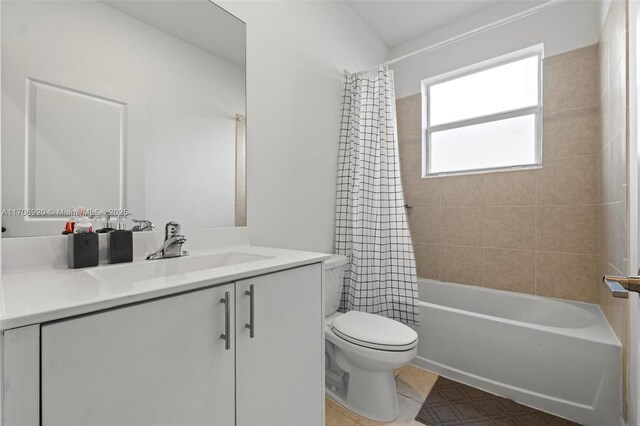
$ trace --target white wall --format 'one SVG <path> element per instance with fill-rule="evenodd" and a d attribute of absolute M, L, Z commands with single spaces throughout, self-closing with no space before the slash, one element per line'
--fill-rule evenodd
<path fill-rule="evenodd" d="M 344 2 L 244 2 L 224 1 L 216 2 L 247 23 L 247 79 L 248 223 L 253 244 L 329 252 L 333 251 L 335 195 L 343 68 L 353 72 L 386 60 L 387 50 L 383 43 Z"/>
<path fill-rule="evenodd" d="M 552 6 L 537 13 L 431 52 L 417 55 L 400 62 L 392 66 L 395 73 L 396 93 L 397 98 L 413 95 L 421 91 L 420 80 L 544 42 L 545 58 L 599 42 L 601 24 L 601 2 L 593 0 L 569 0 Z M 454 36 L 477 28 L 531 7 L 534 3 L 524 2 L 505 2 L 438 30 L 397 46 L 390 51 L 390 58 L 395 58 Z"/>
<path fill-rule="evenodd" d="M 25 77 L 37 77 L 59 85 L 128 103 L 128 204 L 134 217 L 152 219 L 160 229 L 167 220 L 176 220 L 187 228 L 233 226 L 235 203 L 235 115 L 245 111 L 244 70 L 234 65 L 96 1 L 24 2 L 2 3 L 2 74 L 3 164 L 3 204 L 5 208 L 24 208 L 24 145 Z M 11 235 L 58 234 L 62 228 L 61 223 L 27 223 L 24 232 L 10 226 Z M 85 156 L 92 161 L 101 161 L 101 149 L 87 141 Z M 78 199 L 78 204 L 90 208 L 107 207 L 90 205 Z M 47 208 L 71 208 L 71 205 L 51 205 Z M 68 189 L 73 190 L 73 182 L 69 182 Z M 66 189 L 56 185 L 52 190 Z"/>

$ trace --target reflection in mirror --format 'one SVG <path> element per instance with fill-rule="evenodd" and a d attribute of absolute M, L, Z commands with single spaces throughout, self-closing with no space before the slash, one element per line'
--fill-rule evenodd
<path fill-rule="evenodd" d="M 128 1 L 8 1 L 1 1 L 2 200 L 4 237 L 60 235 L 71 209 L 82 206 L 96 213 L 131 213 L 131 218 L 151 220 L 159 230 L 168 220 L 177 220 L 186 228 L 242 226 L 246 225 L 245 151 L 245 24 L 208 0 Z"/>

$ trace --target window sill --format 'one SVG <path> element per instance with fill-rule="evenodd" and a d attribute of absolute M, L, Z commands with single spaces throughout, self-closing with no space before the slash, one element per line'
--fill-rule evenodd
<path fill-rule="evenodd" d="M 535 164 L 531 165 L 523 166 L 506 167 L 487 169 L 474 170 L 454 172 L 444 172 L 440 173 L 428 174 L 421 176 L 424 179 L 429 179 L 456 176 L 473 175 L 493 173 L 514 172 L 531 170 L 542 169 L 544 165 L 540 164 Z"/>

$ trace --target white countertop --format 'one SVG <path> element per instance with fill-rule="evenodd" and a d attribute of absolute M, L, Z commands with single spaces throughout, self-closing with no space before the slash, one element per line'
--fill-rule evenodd
<path fill-rule="evenodd" d="M 326 254 L 242 245 L 190 252 L 191 257 L 230 252 L 254 254 L 269 257 L 265 259 L 151 279 L 116 283 L 99 280 L 87 272 L 92 270 L 112 268 L 125 268 L 129 265 L 145 262 L 169 262 L 176 259 L 164 259 L 150 261 L 140 260 L 130 263 L 111 265 L 103 265 L 93 268 L 77 269 L 59 268 L 39 268 L 11 271 L 3 274 L 0 289 L 0 330 L 55 320 L 177 293 L 229 282 L 286 269 L 323 261 L 331 257 Z"/>

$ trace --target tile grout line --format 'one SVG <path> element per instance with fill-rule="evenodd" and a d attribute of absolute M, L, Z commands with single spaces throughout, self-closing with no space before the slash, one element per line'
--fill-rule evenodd
<path fill-rule="evenodd" d="M 532 253 L 534 252 L 541 253 L 560 254 L 582 256 L 598 256 L 601 254 L 595 251 L 593 252 L 577 252 L 557 250 L 524 249 L 522 248 L 500 247 L 494 246 L 487 246 L 485 247 L 477 245 L 449 244 L 423 243 L 415 243 L 422 245 L 445 247 L 446 248 L 455 247 L 476 249 L 499 250 L 509 251 L 524 252 Z"/>
<path fill-rule="evenodd" d="M 468 209 L 476 209 L 484 207 L 491 208 L 511 208 L 518 207 L 522 208 L 543 207 L 589 207 L 598 206 L 601 204 L 599 203 L 571 204 L 539 204 L 536 203 L 532 204 L 504 204 L 470 205 L 451 205 L 443 206 L 443 208 Z M 424 205 L 414 204 L 412 206 L 413 208 L 428 209 L 437 209 L 440 207 Z"/>
<path fill-rule="evenodd" d="M 441 229 L 440 231 L 438 249 L 438 278 L 444 281 L 443 267 L 443 263 L 442 234 Z M 438 196 L 439 197 L 438 210 L 440 221 L 442 223 L 443 215 L 443 191 L 441 186 Z"/>
<path fill-rule="evenodd" d="M 566 108 L 552 111 L 543 111 L 543 116 L 546 115 L 552 115 L 550 116 L 571 112 L 577 112 L 575 111 L 590 109 L 594 107 L 598 107 L 600 103 L 600 99 L 603 97 L 599 95 L 597 103 L 589 104 L 570 108 Z"/>
<path fill-rule="evenodd" d="M 449 244 L 442 243 L 444 238 L 441 234 L 436 241 L 426 241 L 418 243 L 438 250 L 437 256 L 438 262 L 437 272 L 439 280 L 444 280 L 447 269 L 443 263 L 444 257 L 444 249 L 448 247 L 482 248 L 482 261 L 481 280 L 483 288 L 487 285 L 486 266 L 486 254 L 489 249 L 517 252 L 532 252 L 534 256 L 534 294 L 538 294 L 540 278 L 538 273 L 539 255 L 543 253 L 559 253 L 583 257 L 593 255 L 600 257 L 601 253 L 587 253 L 579 251 L 574 252 L 566 251 L 540 251 L 539 236 L 539 209 L 546 207 L 600 208 L 602 204 L 557 204 L 541 205 L 538 200 L 540 189 L 539 179 L 534 179 L 535 202 L 532 206 L 519 204 L 492 206 L 486 205 L 462 206 L 445 206 L 445 198 L 443 190 L 438 191 L 438 204 L 435 210 L 440 218 L 438 224 L 442 226 L 444 211 L 447 207 L 461 208 L 468 207 L 480 207 L 482 224 L 487 216 L 489 207 L 529 207 L 534 208 L 534 239 L 533 250 L 528 249 L 505 247 L 489 247 L 487 231 L 483 225 L 481 229 L 482 235 L 482 241 L 480 245 Z M 598 93 L 600 96 L 596 102 L 543 112 L 543 116 L 555 117 L 564 114 L 589 112 L 595 108 L 599 110 L 603 93 Z M 599 153 L 591 153 L 556 157 L 548 160 L 559 160 L 586 157 L 597 157 Z M 421 94 L 414 94 L 397 100 L 414 97 L 419 98 Z M 446 181 L 448 177 L 437 179 L 441 182 Z M 480 180 L 487 178 L 481 175 Z M 483 188 L 483 201 L 484 199 L 484 185 Z"/>
<path fill-rule="evenodd" d="M 482 207 L 481 222 L 483 239 L 482 242 L 482 271 L 481 269 L 482 277 L 482 287 L 487 288 L 487 276 L 485 275 L 486 265 L 486 257 L 487 249 L 492 249 L 488 245 L 486 232 L 485 225 L 485 218 L 489 217 L 487 210 L 490 207 Z"/>
<path fill-rule="evenodd" d="M 485 220 L 484 222 L 487 206 L 482 206 L 481 209 L 480 221 L 482 234 L 482 266 L 481 270 L 482 278 L 482 287 L 484 288 L 486 287 L 485 278 L 486 254 L 486 245 Z M 485 183 L 486 175 L 483 175 L 480 180 L 481 190 L 481 198 L 484 202 L 485 198 Z"/>
<path fill-rule="evenodd" d="M 534 295 L 538 295 L 538 232 L 538 180 L 536 176 L 535 183 L 535 200 L 536 204 L 534 208 Z"/>
<path fill-rule="evenodd" d="M 594 152 L 590 153 L 582 154 L 570 155 L 562 156 L 547 158 L 546 159 L 547 162 L 551 161 L 555 161 L 571 159 L 589 157 L 594 156 L 598 156 L 600 152 Z M 540 170 L 542 169 L 538 169 L 536 170 Z"/>

